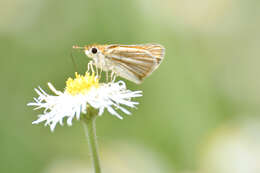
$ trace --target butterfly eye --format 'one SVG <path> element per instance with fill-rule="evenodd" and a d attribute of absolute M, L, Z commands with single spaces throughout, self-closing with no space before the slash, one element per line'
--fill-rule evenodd
<path fill-rule="evenodd" d="M 96 49 L 95 47 L 91 49 L 91 52 L 94 54 L 96 54 L 98 50 L 97 51 L 97 47 Z"/>

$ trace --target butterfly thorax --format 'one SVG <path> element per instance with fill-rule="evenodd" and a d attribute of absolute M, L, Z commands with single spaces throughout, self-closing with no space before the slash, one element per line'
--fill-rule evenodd
<path fill-rule="evenodd" d="M 93 56 L 93 59 L 96 66 L 104 71 L 109 71 L 113 69 L 113 62 L 106 57 L 103 53 L 104 52 L 99 52 L 99 53 Z"/>

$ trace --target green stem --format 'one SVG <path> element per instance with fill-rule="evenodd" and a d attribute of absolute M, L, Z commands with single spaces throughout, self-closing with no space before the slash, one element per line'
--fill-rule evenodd
<path fill-rule="evenodd" d="M 97 114 L 96 115 L 93 111 L 89 111 L 88 113 L 89 115 L 84 118 L 83 122 L 87 140 L 88 140 L 90 152 L 91 152 L 91 156 L 94 169 L 94 173 L 101 173 L 101 170 L 99 158 L 97 146 L 96 131 L 95 122 Z"/>

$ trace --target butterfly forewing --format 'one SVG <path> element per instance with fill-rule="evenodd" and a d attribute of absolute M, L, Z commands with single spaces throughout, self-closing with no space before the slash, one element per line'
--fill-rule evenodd
<path fill-rule="evenodd" d="M 158 67 L 162 60 L 164 56 L 164 50 L 163 46 L 156 44 L 145 44 L 143 45 L 110 45 L 104 50 L 105 57 L 109 59 L 115 63 L 115 67 L 114 69 L 115 71 L 118 75 L 123 77 L 136 83 L 141 83 L 144 78 L 148 76 Z"/>

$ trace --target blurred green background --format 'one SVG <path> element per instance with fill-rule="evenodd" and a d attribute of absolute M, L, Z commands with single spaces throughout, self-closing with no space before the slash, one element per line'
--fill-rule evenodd
<path fill-rule="evenodd" d="M 166 56 L 159 69 L 142 84 L 138 85 L 128 82 L 128 87 L 132 90 L 143 90 L 145 96 L 135 99 L 141 103 L 131 116 L 125 116 L 123 121 L 106 113 L 97 120 L 97 131 L 102 164 L 104 172 L 127 172 L 211 173 L 260 173 L 260 126 L 259 119 L 260 107 L 260 67 L 259 51 L 260 39 L 260 0 L 199 0 L 195 1 L 189 0 L 133 0 L 129 1 L 109 0 L 88 1 L 84 0 L 73 1 L 31 0 L 5 0 L 0 2 L 0 38 L 1 110 L 0 143 L 0 173 L 63 173 L 72 172 L 76 173 L 91 172 L 88 148 L 81 123 L 74 119 L 72 127 L 58 125 L 53 133 L 42 124 L 38 125 L 31 125 L 39 113 L 26 106 L 36 95 L 33 89 L 39 85 L 47 91 L 47 82 L 52 82 L 58 89 L 63 90 L 67 78 L 73 76 L 75 71 L 70 55 L 73 45 L 83 45 L 95 43 L 104 44 L 119 43 L 123 44 L 160 43 L 166 47 Z M 78 73 L 84 73 L 88 59 L 81 53 L 74 53 Z"/>

